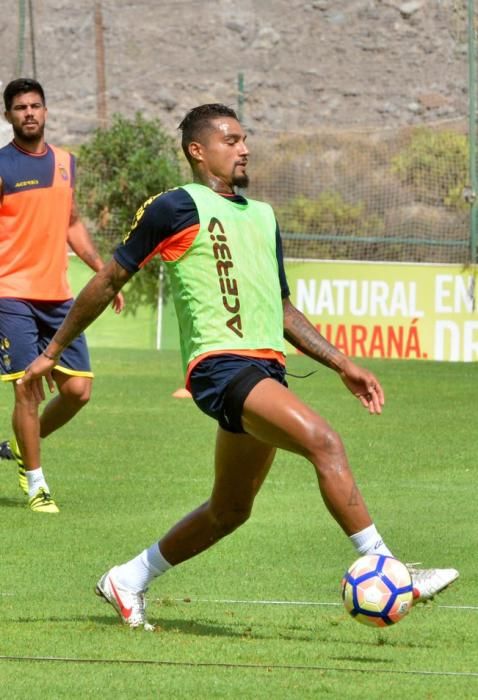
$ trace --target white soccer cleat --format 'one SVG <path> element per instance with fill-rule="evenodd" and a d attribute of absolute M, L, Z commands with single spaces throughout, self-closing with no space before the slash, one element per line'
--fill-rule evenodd
<path fill-rule="evenodd" d="M 154 631 L 154 626 L 147 622 L 145 615 L 145 610 L 146 604 L 144 596 L 144 592 L 133 592 L 120 585 L 115 579 L 115 574 L 118 567 L 115 566 L 101 577 L 96 586 L 95 593 L 103 598 L 114 607 L 123 622 L 132 628 L 142 627 L 147 631 Z"/>
<path fill-rule="evenodd" d="M 413 588 L 413 604 L 424 602 L 433 599 L 436 594 L 440 593 L 459 577 L 459 572 L 455 569 L 423 569 L 417 568 L 417 564 L 406 564 L 411 576 Z"/>

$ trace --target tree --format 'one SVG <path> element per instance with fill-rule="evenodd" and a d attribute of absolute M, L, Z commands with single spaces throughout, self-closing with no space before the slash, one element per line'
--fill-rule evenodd
<path fill-rule="evenodd" d="M 80 147 L 78 153 L 77 196 L 81 214 L 87 222 L 93 237 L 102 253 L 109 255 L 128 232 L 135 213 L 145 200 L 151 196 L 181 184 L 182 180 L 177 148 L 172 138 L 166 134 L 159 120 L 146 120 L 138 112 L 133 120 L 128 120 L 117 114 L 113 116 L 112 125 L 107 129 L 96 129 L 89 142 Z M 127 304 L 125 311 L 134 313 L 139 305 L 144 303 L 156 305 L 158 296 L 159 278 L 161 262 L 156 257 L 144 269 L 140 275 L 135 275 L 128 286 Z"/>

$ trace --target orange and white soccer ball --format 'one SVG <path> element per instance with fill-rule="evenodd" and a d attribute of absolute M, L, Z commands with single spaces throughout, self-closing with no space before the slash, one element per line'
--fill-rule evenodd
<path fill-rule="evenodd" d="M 382 627 L 393 625 L 405 617 L 411 609 L 413 601 L 413 588 L 410 574 L 406 566 L 396 558 L 382 555 L 365 555 L 356 560 L 345 573 L 342 582 L 342 597 L 345 608 L 356 621 L 369 626 Z"/>

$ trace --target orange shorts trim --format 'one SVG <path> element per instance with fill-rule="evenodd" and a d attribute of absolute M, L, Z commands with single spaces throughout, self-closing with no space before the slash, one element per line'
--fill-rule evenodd
<path fill-rule="evenodd" d="M 239 349 L 221 349 L 203 353 L 194 358 L 188 365 L 186 374 L 185 383 L 186 388 L 190 391 L 189 380 L 191 373 L 196 365 L 205 358 L 215 356 L 227 354 L 262 359 L 275 360 L 285 366 L 286 362 L 285 356 L 282 352 L 270 349 L 241 350 Z"/>

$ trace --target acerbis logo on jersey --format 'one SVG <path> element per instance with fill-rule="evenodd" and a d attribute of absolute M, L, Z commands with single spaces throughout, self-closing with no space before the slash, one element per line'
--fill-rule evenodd
<path fill-rule="evenodd" d="M 32 180 L 28 180 L 17 182 L 16 181 L 15 185 L 16 190 L 17 188 L 30 187 L 35 185 L 39 185 L 40 183 L 38 179 L 34 179 Z"/>
<path fill-rule="evenodd" d="M 140 206 L 136 212 L 132 223 L 130 229 L 123 238 L 122 243 L 125 244 L 128 240 L 130 238 L 131 234 L 137 227 L 144 214 L 145 210 L 148 206 L 163 193 L 159 193 L 150 197 Z"/>
<path fill-rule="evenodd" d="M 231 250 L 227 244 L 227 239 L 223 225 L 216 217 L 212 217 L 208 226 L 208 230 L 211 234 L 210 238 L 213 242 L 212 248 L 214 257 L 217 261 L 216 268 L 224 307 L 232 316 L 226 322 L 226 326 L 238 336 L 243 338 L 242 326 L 242 322 L 240 314 L 240 302 L 238 288 L 236 279 L 229 276 L 229 272 L 233 270 L 234 266 Z M 215 235 L 213 232 L 216 226 L 220 229 L 220 233 Z"/>

